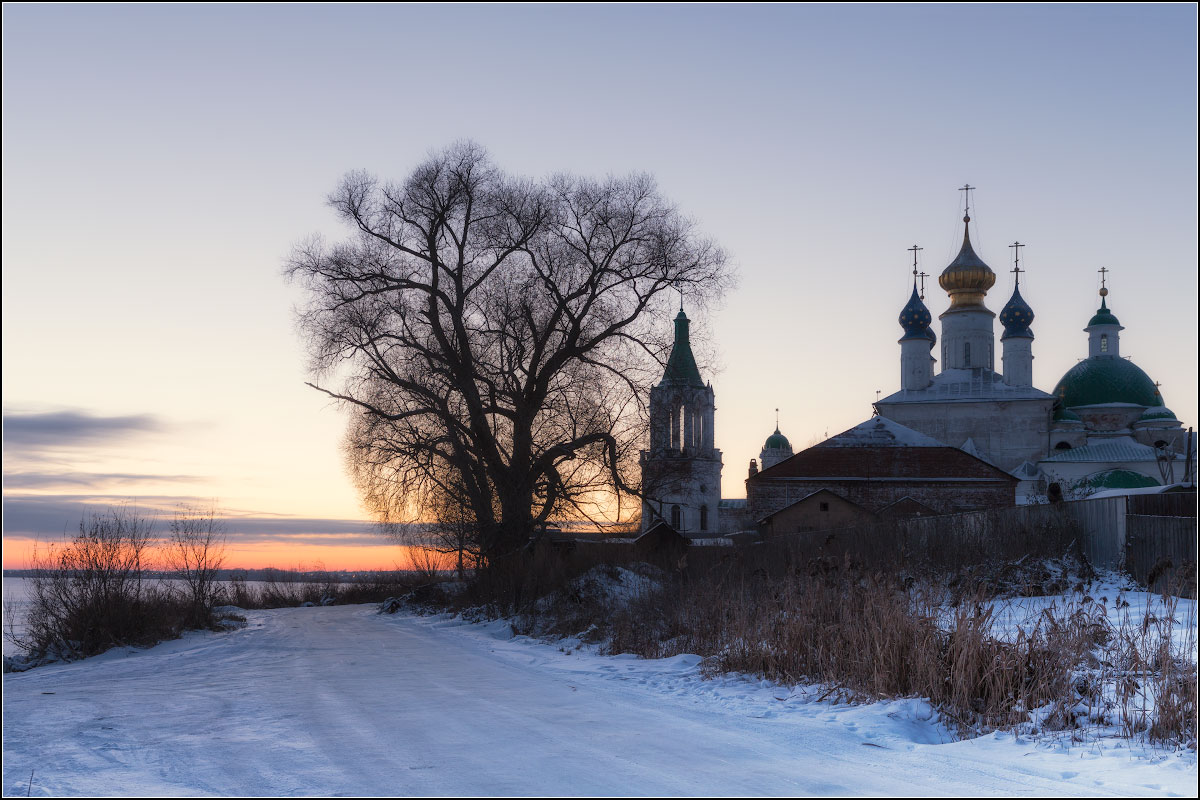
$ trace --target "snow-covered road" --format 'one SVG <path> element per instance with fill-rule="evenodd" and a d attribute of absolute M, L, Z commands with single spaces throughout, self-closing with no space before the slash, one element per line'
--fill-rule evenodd
<path fill-rule="evenodd" d="M 81 662 L 4 675 L 3 794 L 181 795 L 185 794 L 258 795 L 726 795 L 900 794 L 905 795 L 1195 795 L 1196 756 L 1156 753 L 1115 744 L 1052 748 L 1000 735 L 953 743 L 919 700 L 851 706 L 817 702 L 782 687 L 736 678 L 701 681 L 691 655 L 656 661 L 563 652 L 551 645 L 507 637 L 505 624 L 470 625 L 441 617 L 379 616 L 370 605 L 248 612 L 248 628 L 224 634 L 196 634 L 144 651 L 121 650 Z"/>

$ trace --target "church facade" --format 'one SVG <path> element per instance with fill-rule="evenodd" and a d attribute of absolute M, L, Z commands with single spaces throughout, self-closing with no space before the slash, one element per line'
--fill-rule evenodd
<path fill-rule="evenodd" d="M 1108 289 L 1102 280 L 1100 307 L 1085 328 L 1089 356 L 1070 368 L 1050 393 L 1033 386 L 1033 310 L 1020 293 L 1018 260 L 1013 293 L 998 316 L 985 305 L 997 277 L 971 244 L 968 210 L 961 249 L 937 280 L 949 298 L 949 308 L 939 316 L 940 340 L 918 284 L 915 264 L 913 292 L 900 314 L 900 388 L 873 404 L 879 423 L 870 420 L 818 446 L 795 454 L 778 425 L 750 464 L 746 500 L 720 498 L 722 458 L 714 443 L 715 407 L 713 387 L 702 380 L 690 347 L 689 321 L 681 308 L 675 320 L 675 341 L 662 381 L 650 391 L 651 446 L 640 454 L 644 486 L 643 531 L 662 521 L 689 538 L 706 538 L 780 522 L 783 509 L 797 517 L 810 505 L 824 509 L 852 505 L 863 513 L 886 516 L 953 512 L 1023 502 L 1084 496 L 1098 490 L 1156 486 L 1194 479 L 1195 439 L 1165 405 L 1157 385 L 1120 349 L 1120 323 L 1107 305 Z M 990 482 L 984 495 L 952 480 L 959 472 L 964 480 Z M 999 370 L 996 361 L 995 321 L 1001 325 Z M 874 437 L 869 448 L 859 447 L 868 428 Z M 896 465 L 892 475 L 880 472 L 883 462 Z M 855 458 L 881 465 L 854 467 Z M 830 500 L 831 491 L 846 503 Z"/>
<path fill-rule="evenodd" d="M 985 305 L 986 292 L 995 284 L 996 276 L 972 248 L 969 212 L 964 218 L 963 244 L 958 254 L 939 276 L 939 285 L 949 294 L 950 306 L 940 317 L 942 369 L 935 374 L 933 319 L 916 288 L 900 315 L 901 389 L 875 403 L 876 413 L 979 457 L 1021 479 L 1026 500 L 1044 495 L 1082 496 L 1100 489 L 1153 486 L 1184 479 L 1187 436 L 1173 413 L 1165 407 L 1156 385 L 1135 363 L 1120 354 L 1119 333 L 1123 329 L 1107 306 L 1108 289 L 1101 286 L 1101 306 L 1084 329 L 1088 336 L 1088 357 L 1069 369 L 1050 394 L 1032 386 L 1034 312 L 1020 293 L 1018 264 L 1013 294 L 998 316 L 1001 327 L 1001 371 L 995 369 L 994 315 Z"/>
<path fill-rule="evenodd" d="M 877 401 L 874 408 L 879 414 L 955 447 L 961 448 L 1005 470 L 1013 471 L 1026 462 L 1036 462 L 1047 452 L 1047 436 L 1055 402 L 1053 396 L 1032 386 L 1032 311 L 1020 295 L 1019 284 L 999 317 L 1003 326 L 1001 362 L 1003 373 L 995 368 L 994 314 L 984 303 L 988 291 L 995 284 L 996 275 L 975 252 L 970 240 L 970 215 L 964 217 L 963 244 L 957 256 L 939 276 L 939 285 L 949 294 L 950 306 L 941 316 L 941 370 L 935 373 L 933 350 L 938 340 L 932 326 L 932 317 L 917 290 L 915 278 L 912 295 L 900 314 L 901 381 L 899 391 Z"/>

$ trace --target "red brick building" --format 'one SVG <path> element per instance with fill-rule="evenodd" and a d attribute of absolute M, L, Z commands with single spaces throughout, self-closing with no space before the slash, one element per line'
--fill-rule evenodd
<path fill-rule="evenodd" d="M 861 424 L 747 478 L 747 501 L 750 518 L 758 522 L 824 489 L 871 514 L 886 516 L 904 515 L 904 509 L 923 509 L 927 513 L 946 514 L 1015 505 L 1018 478 L 960 449 L 951 447 L 878 415 Z M 802 525 L 811 531 L 820 522 L 789 518 L 790 525 Z"/>

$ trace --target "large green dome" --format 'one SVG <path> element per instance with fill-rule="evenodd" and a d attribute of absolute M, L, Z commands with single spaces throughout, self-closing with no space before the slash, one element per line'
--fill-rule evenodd
<path fill-rule="evenodd" d="M 1149 407 L 1162 406 L 1162 400 L 1149 376 L 1132 362 L 1122 358 L 1110 356 L 1094 356 L 1081 361 L 1068 371 L 1057 384 L 1053 393 L 1060 398 L 1062 407 L 1067 408 L 1112 403 L 1128 403 Z"/>

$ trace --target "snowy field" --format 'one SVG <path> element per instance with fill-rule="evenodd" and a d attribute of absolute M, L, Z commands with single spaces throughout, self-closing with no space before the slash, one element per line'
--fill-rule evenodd
<path fill-rule="evenodd" d="M 1112 739 L 1086 745 L 1015 738 L 1009 733 L 956 742 L 923 701 L 907 700 L 853 706 L 820 701 L 814 688 L 793 689 L 734 676 L 702 681 L 695 655 L 650 662 L 513 637 L 507 623 L 471 624 L 446 617 L 380 616 L 371 605 L 247 611 L 248 627 L 228 633 L 194 633 L 147 650 L 120 649 L 89 660 L 4 675 L 4 795 L 333 795 L 849 795 L 1196 796 L 1196 756 Z"/>

